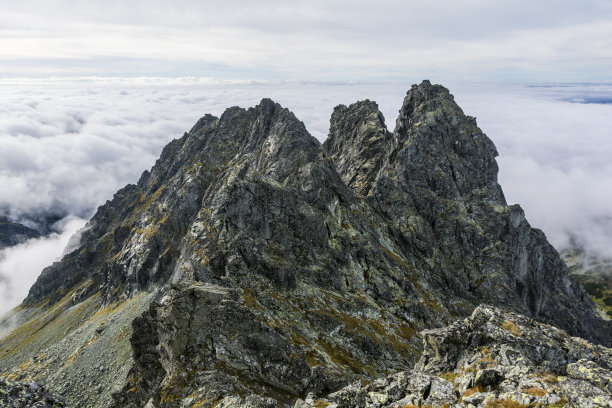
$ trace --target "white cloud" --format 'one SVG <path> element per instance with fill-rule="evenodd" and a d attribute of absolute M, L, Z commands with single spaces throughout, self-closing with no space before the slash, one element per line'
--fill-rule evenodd
<path fill-rule="evenodd" d="M 0 111 L 0 188 L 0 209 L 9 208 L 13 218 L 42 213 L 56 212 L 60 215 L 73 214 L 87 218 L 96 207 L 111 197 L 116 190 L 129 182 L 135 183 L 142 172 L 152 166 L 164 145 L 187 130 L 205 113 L 221 114 L 228 106 L 254 106 L 264 97 L 272 97 L 291 109 L 308 124 L 310 131 L 321 139 L 327 134 L 330 113 L 335 105 L 378 96 L 381 102 L 392 100 L 391 111 L 399 109 L 407 85 L 382 87 L 378 85 L 333 85 L 326 91 L 327 85 L 313 83 L 233 84 L 202 85 L 197 79 L 189 86 L 183 84 L 186 79 L 153 85 L 147 79 L 127 83 L 122 80 L 90 80 L 43 83 L 37 81 L 17 81 L 13 84 L 4 83 Z"/>
<path fill-rule="evenodd" d="M 57 227 L 62 232 L 51 234 L 45 237 L 33 239 L 13 247 L 6 248 L 0 251 L 0 317 L 16 306 L 27 296 L 29 289 L 39 275 L 43 268 L 58 260 L 69 242 L 70 237 L 85 225 L 85 220 L 72 217 L 61 220 Z"/>

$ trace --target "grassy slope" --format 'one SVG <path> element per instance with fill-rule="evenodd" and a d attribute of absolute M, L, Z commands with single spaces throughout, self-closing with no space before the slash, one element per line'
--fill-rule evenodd
<path fill-rule="evenodd" d="M 38 382 L 67 399 L 70 406 L 107 407 L 111 405 L 111 393 L 120 389 L 124 382 L 132 362 L 131 347 L 129 341 L 132 332 L 131 321 L 147 308 L 152 298 L 151 294 L 141 293 L 128 300 L 105 305 L 101 304 L 98 294 L 83 300 L 75 300 L 76 289 L 68 294 L 55 305 L 48 307 L 44 302 L 37 308 L 16 307 L 0 324 L 6 326 L 6 319 L 15 319 L 12 331 L 0 338 L 0 376 L 12 380 Z"/>
<path fill-rule="evenodd" d="M 569 249 L 561 252 L 562 258 L 568 266 L 574 276 L 583 286 L 597 306 L 603 318 L 612 319 L 612 260 L 591 256 L 579 250 L 573 249 Z"/>

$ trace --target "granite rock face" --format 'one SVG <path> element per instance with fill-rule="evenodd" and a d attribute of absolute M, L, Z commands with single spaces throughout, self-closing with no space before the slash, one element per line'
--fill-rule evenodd
<path fill-rule="evenodd" d="M 366 386 L 356 383 L 348 386 L 323 398 L 310 397 L 296 402 L 295 408 L 309 408 L 323 406 L 330 408 L 394 408 L 410 406 L 487 407 L 612 407 L 612 349 L 590 343 L 580 338 L 571 337 L 557 328 L 536 322 L 532 319 L 488 306 L 479 306 L 470 317 L 444 328 L 423 331 L 423 355 L 414 369 L 375 380 Z"/>
<path fill-rule="evenodd" d="M 1 324 L 15 323 L 16 330 L 0 341 L 0 368 L 14 378 L 41 380 L 76 404 L 77 395 L 70 390 L 70 378 L 85 385 L 111 380 L 113 385 L 88 401 L 89 406 L 233 406 L 244 400 L 254 406 L 290 405 L 309 394 L 326 395 L 355 380 L 367 381 L 412 367 L 420 357 L 421 342 L 416 333 L 469 315 L 481 303 L 493 304 L 557 326 L 598 343 L 611 344 L 611 326 L 597 317 L 594 306 L 540 231 L 530 228 L 519 206 L 507 206 L 497 179 L 496 149 L 471 118 L 464 115 L 445 88 L 425 82 L 409 90 L 393 133 L 388 131 L 375 102 L 365 101 L 334 109 L 329 138 L 322 147 L 292 113 L 267 98 L 253 109 L 229 108 L 220 118 L 204 115 L 188 133 L 166 146 L 155 166 L 101 207 L 82 232 L 80 247 L 43 271 L 23 305 Z M 111 377 L 108 370 L 83 370 L 92 357 L 121 364 L 120 374 Z M 451 390 L 440 382 L 440 395 Z"/>
<path fill-rule="evenodd" d="M 26 383 L 14 382 L 0 379 L 0 406 L 11 408 L 28 408 L 32 407 L 47 408 L 61 408 L 66 407 L 66 403 L 64 399 L 53 394 L 45 390 L 45 388 L 34 382 Z"/>

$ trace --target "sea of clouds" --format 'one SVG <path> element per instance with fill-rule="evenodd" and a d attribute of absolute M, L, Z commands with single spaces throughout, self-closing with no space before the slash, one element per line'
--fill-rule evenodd
<path fill-rule="evenodd" d="M 52 233 L 0 251 L 0 316 L 21 302 L 27 295 L 30 287 L 35 281 L 42 270 L 54 262 L 59 261 L 63 253 L 67 253 L 66 249 L 70 249 L 71 244 L 75 244 L 78 237 L 77 233 L 85 224 L 86 220 L 70 216 L 58 222 L 57 227 L 60 233 Z"/>
<path fill-rule="evenodd" d="M 206 112 L 219 116 L 228 106 L 254 106 L 264 97 L 270 97 L 293 111 L 315 137 L 323 141 L 327 135 L 330 116 L 334 106 L 368 98 L 377 101 L 391 130 L 410 82 L 268 82 L 223 82 L 192 78 L 164 79 L 79 78 L 75 79 L 0 79 L 0 212 L 35 228 L 40 217 L 50 214 L 64 219 L 53 226 L 56 233 L 0 252 L 0 313 L 18 304 L 42 269 L 60 256 L 70 236 L 120 187 L 137 181 L 141 173 L 152 166 L 165 144 L 184 133 Z M 465 113 L 476 117 L 480 126 L 495 143 L 499 151 L 500 181 L 509 203 L 521 203 L 532 225 L 544 230 L 551 242 L 559 248 L 567 246 L 571 238 L 580 241 L 590 252 L 612 257 L 612 84 L 572 84 L 539 86 L 455 83 L 446 83 Z"/>

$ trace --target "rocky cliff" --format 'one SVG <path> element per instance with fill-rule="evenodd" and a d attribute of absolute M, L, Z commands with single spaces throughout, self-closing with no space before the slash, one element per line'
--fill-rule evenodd
<path fill-rule="evenodd" d="M 272 398 L 275 404 L 288 405 L 307 394 L 324 395 L 354 380 L 369 380 L 412 367 L 420 357 L 421 342 L 416 333 L 467 316 L 482 302 L 519 312 L 604 345 L 612 342 L 611 325 L 598 318 L 593 304 L 541 232 L 530 227 L 518 205 L 508 206 L 497 182 L 496 148 L 470 117 L 464 115 L 446 88 L 425 81 L 408 92 L 392 134 L 374 102 L 366 101 L 334 109 L 328 139 L 322 147 L 291 112 L 266 98 L 254 109 L 230 108 L 219 118 L 204 115 L 188 133 L 166 146 L 154 167 L 100 208 L 82 232 L 80 247 L 43 271 L 24 303 L 3 321 L 17 324 L 15 330 L 0 341 L 0 368 L 12 379 L 37 379 L 72 402 L 84 406 L 212 406 L 228 395 Z"/>

